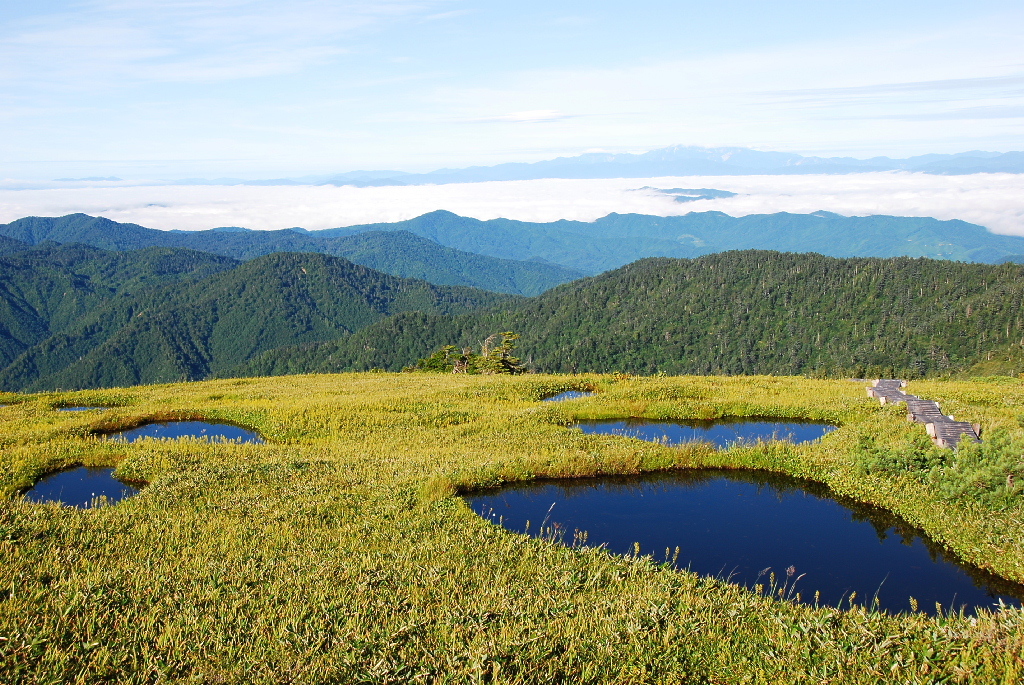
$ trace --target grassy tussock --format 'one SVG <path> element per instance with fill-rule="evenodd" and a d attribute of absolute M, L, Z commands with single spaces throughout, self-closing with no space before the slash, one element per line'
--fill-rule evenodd
<path fill-rule="evenodd" d="M 13 397 L 0 411 L 0 491 L 11 496 L 47 471 L 75 464 L 116 466 L 120 476 L 150 483 L 140 496 L 90 512 L 27 503 L 16 497 L 0 501 L 0 682 L 378 683 L 397 682 L 582 683 L 1015 683 L 1021 679 L 1024 627 L 1019 610 L 963 616 L 885 615 L 788 604 L 710 579 L 666 569 L 650 558 L 620 558 L 598 550 L 574 550 L 506 532 L 476 517 L 456 496 L 458 491 L 531 478 L 630 473 L 697 466 L 766 468 L 824 482 L 842 494 L 893 509 L 966 558 L 1020 581 L 1024 578 L 1024 519 L 1020 503 L 948 496 L 920 475 L 865 470 L 860 456 L 865 442 L 900 451 L 924 433 L 894 408 L 880 408 L 857 383 L 789 378 L 574 376 L 466 377 L 411 374 L 349 374 L 216 381 L 115 390 Z M 713 418 L 721 416 L 796 417 L 834 421 L 843 426 L 816 444 L 754 446 L 717 452 L 702 444 L 677 448 L 568 430 L 564 425 L 586 417 Z M 963 417 L 1023 438 L 1024 383 L 1011 381 L 913 383 L 911 392 L 944 400 L 943 406 Z M 157 416 L 227 420 L 260 431 L 268 445 L 211 444 L 195 440 L 110 443 L 94 435 L 97 430 L 132 426 Z M 537 401 L 560 390 L 592 388 L 598 396 L 559 404 Z M 107 405 L 103 412 L 56 413 L 60 405 Z"/>

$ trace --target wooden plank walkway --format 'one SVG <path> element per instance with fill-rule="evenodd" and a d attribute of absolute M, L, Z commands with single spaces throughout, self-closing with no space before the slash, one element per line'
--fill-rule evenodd
<path fill-rule="evenodd" d="M 898 379 L 876 379 L 867 390 L 868 397 L 878 398 L 881 405 L 903 403 L 907 404 L 908 420 L 924 424 L 927 432 L 937 446 L 947 448 L 956 448 L 961 441 L 980 442 L 981 429 L 979 424 L 972 424 L 968 422 L 956 421 L 952 415 L 944 415 L 936 401 L 923 399 L 903 392 L 906 382 Z"/>
<path fill-rule="evenodd" d="M 932 400 L 912 399 L 907 399 L 908 417 L 911 421 L 925 424 L 937 421 L 942 421 L 953 420 L 952 417 L 942 414 L 941 410 L 937 402 Z"/>

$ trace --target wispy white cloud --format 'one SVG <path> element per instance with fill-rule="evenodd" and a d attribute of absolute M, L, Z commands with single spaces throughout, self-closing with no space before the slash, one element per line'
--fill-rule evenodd
<path fill-rule="evenodd" d="M 1024 143 L 1020 131 L 967 129 L 949 111 L 979 107 L 1024 105 L 1024 74 L 1021 69 L 1024 24 L 1007 20 L 1002 31 L 992 31 L 991 24 L 963 25 L 916 35 L 865 35 L 839 45 L 828 39 L 748 48 L 734 46 L 690 57 L 645 60 L 613 67 L 530 69 L 493 78 L 474 87 L 438 87 L 428 103 L 465 113 L 461 121 L 516 122 L 495 117 L 489 113 L 551 110 L 582 115 L 568 127 L 511 129 L 502 142 L 552 147 L 556 137 L 567 147 L 627 144 L 654 148 L 665 144 L 666 138 L 709 146 L 740 145 L 799 151 L 817 149 L 840 153 L 857 150 L 897 156 L 977 147 L 971 139 L 998 133 L 1001 149 Z"/>
<path fill-rule="evenodd" d="M 565 114 L 557 110 L 532 110 L 528 111 L 514 112 L 502 115 L 469 119 L 467 121 L 478 123 L 541 123 L 559 121 L 576 117 L 577 115 Z"/>
<path fill-rule="evenodd" d="M 272 0 L 240 0 L 116 2 L 102 0 L 81 5 L 66 13 L 42 15 L 0 28 L 0 82 L 30 84 L 39 87 L 61 89 L 122 87 L 151 82 L 212 82 L 288 73 L 326 62 L 347 52 L 344 41 L 359 31 L 391 19 L 418 14 L 443 4 L 445 0 L 379 0 L 373 1 L 299 0 L 283 3 Z"/>
<path fill-rule="evenodd" d="M 794 97 L 798 98 L 815 97 L 857 96 L 915 92 L 928 92 L 980 90 L 989 91 L 995 90 L 1006 92 L 1015 96 L 1020 95 L 1024 92 L 1024 73 L 1005 76 L 989 76 L 955 79 L 944 79 L 899 83 L 882 83 L 860 86 L 833 88 L 823 88 L 770 92 L 764 94 L 782 97 Z"/>
<path fill-rule="evenodd" d="M 360 188 L 348 186 L 176 186 L 98 187 L 105 184 L 78 182 L 81 187 L 21 190 L 15 181 L 0 182 L 0 222 L 32 215 L 52 216 L 83 212 L 161 229 L 204 229 L 219 226 L 243 226 L 260 230 L 298 226 L 317 229 L 366 223 L 404 220 L 439 208 L 482 219 L 502 217 L 531 221 L 579 220 L 590 221 L 612 212 L 675 215 L 696 211 L 721 211 L 734 216 L 780 212 L 808 213 L 824 209 L 846 215 L 884 214 L 959 219 L 982 225 L 998 233 L 1024 235 L 1024 175 L 996 174 L 949 176 L 889 172 L 847 175 L 684 177 L 641 179 L 560 179 L 423 186 Z M 661 187 L 715 188 L 739 193 L 736 197 L 681 203 L 642 186 Z"/>
<path fill-rule="evenodd" d="M 1024 104 L 1019 105 L 992 105 L 953 109 L 949 111 L 910 114 L 876 115 L 877 118 L 887 118 L 911 121 L 944 121 L 994 119 L 1015 119 L 1024 118 Z"/>
<path fill-rule="evenodd" d="M 464 9 L 431 14 L 423 17 L 419 20 L 422 23 L 458 18 L 472 13 L 472 10 Z"/>

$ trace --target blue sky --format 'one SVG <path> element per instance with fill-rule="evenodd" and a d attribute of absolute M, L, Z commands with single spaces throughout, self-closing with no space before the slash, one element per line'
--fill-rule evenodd
<path fill-rule="evenodd" d="M 904 156 L 929 152 L 1024 149 L 1024 10 L 1017 1 L 979 0 L 972 2 L 678 2 L 538 2 L 279 0 L 96 0 L 79 2 L 41 1 L 0 4 L 0 119 L 6 133 L 0 152 L 0 175 L 12 178 L 100 175 L 159 178 L 223 175 L 257 177 L 365 169 L 422 170 L 543 159 L 595 150 L 639 151 L 676 144 L 745 146 L 817 154 Z"/>

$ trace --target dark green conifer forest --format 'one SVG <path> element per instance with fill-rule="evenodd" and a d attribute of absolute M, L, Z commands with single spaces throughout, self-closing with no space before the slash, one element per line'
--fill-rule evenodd
<path fill-rule="evenodd" d="M 467 287 L 437 286 L 421 280 L 398 278 L 324 254 L 276 253 L 244 262 L 191 250 L 156 248 L 116 253 L 83 246 L 44 246 L 0 258 L 0 388 L 12 390 L 72 389 L 200 379 L 246 361 L 259 352 L 291 344 L 337 339 L 395 313 L 412 310 L 437 314 L 456 314 L 509 300 L 514 297 Z"/>
<path fill-rule="evenodd" d="M 1021 307 L 1024 296 L 1024 267 L 1015 264 L 987 265 L 923 259 L 838 259 L 815 255 L 740 250 L 692 259 L 645 259 L 608 273 L 566 284 L 535 298 L 460 316 L 441 316 L 410 312 L 380 321 L 350 337 L 334 341 L 267 352 L 230 372 L 253 375 L 380 368 L 397 370 L 447 344 L 475 345 L 495 331 L 512 330 L 521 333 L 520 350 L 529 367 L 547 372 L 619 371 L 642 374 L 790 374 L 917 377 L 957 373 L 986 357 L 989 351 L 1024 344 Z"/>

